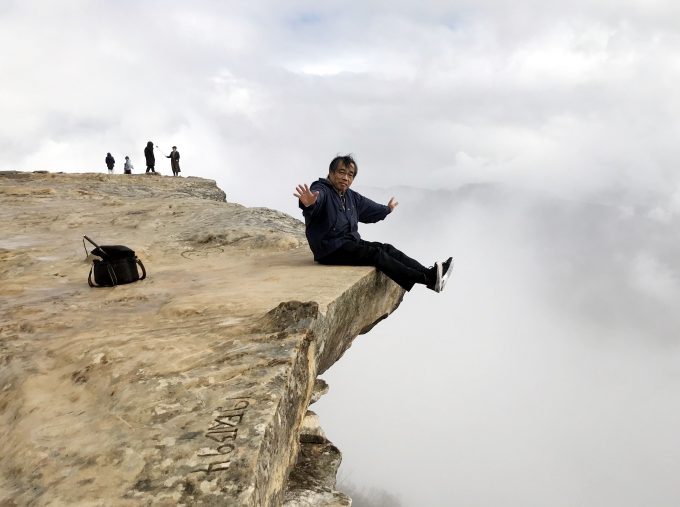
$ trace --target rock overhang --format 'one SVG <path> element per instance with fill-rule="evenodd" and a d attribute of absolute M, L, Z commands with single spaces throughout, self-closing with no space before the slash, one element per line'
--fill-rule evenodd
<path fill-rule="evenodd" d="M 135 175 L 1 173 L 0 172 L 0 196 L 5 214 L 0 243 L 1 312 L 0 337 L 0 416 L 6 448 L 0 460 L 3 479 L 0 496 L 20 503 L 78 503 L 103 501 L 107 505 L 163 504 L 276 505 L 282 501 L 286 479 L 297 457 L 298 431 L 309 404 L 316 375 L 335 363 L 356 337 L 397 308 L 404 291 L 372 268 L 322 266 L 314 263 L 306 245 L 302 223 L 277 211 L 226 203 L 224 194 L 211 180 Z M 142 282 L 110 288 L 89 289 L 86 282 L 88 267 L 80 238 L 86 233 L 102 244 L 125 244 L 134 249 L 147 267 L 149 277 Z"/>

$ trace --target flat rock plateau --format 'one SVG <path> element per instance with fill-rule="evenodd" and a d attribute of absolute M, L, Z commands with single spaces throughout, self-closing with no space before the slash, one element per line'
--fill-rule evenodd
<path fill-rule="evenodd" d="M 299 506 L 349 506 L 352 500 L 335 489 L 335 475 L 341 454 L 325 437 L 309 405 L 325 388 L 316 378 L 338 360 L 354 339 L 392 312 L 402 300 L 403 290 L 373 268 L 320 266 L 312 261 L 301 222 L 277 211 L 231 204 L 212 180 L 145 175 L 70 174 L 0 171 L 0 199 L 3 217 L 0 234 L 0 506 L 136 506 L 140 505 Z M 87 282 L 94 246 L 82 243 L 85 234 L 101 245 L 125 245 L 133 249 L 146 268 L 147 278 L 131 284 L 90 288 Z"/>

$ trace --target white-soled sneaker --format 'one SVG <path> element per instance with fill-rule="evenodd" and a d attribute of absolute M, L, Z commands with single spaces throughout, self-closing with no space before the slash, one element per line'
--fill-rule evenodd
<path fill-rule="evenodd" d="M 444 288 L 453 271 L 453 260 L 451 256 L 447 260 L 442 263 L 442 273 L 441 280 L 438 292 L 441 292 Z"/>
<path fill-rule="evenodd" d="M 442 264 L 441 262 L 437 262 L 435 263 L 436 273 L 436 281 L 433 289 L 436 293 L 441 292 L 442 286 L 442 276 L 443 272 L 442 268 Z"/>

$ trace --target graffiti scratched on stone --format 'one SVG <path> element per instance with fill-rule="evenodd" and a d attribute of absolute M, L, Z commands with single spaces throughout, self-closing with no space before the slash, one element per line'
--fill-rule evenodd
<path fill-rule="evenodd" d="M 216 416 L 211 422 L 204 434 L 206 440 L 209 446 L 200 449 L 197 454 L 202 463 L 198 468 L 192 471 L 211 474 L 228 470 L 231 463 L 231 456 L 237 448 L 239 431 L 242 427 L 244 418 L 252 400 L 248 398 L 230 398 L 225 400 L 227 404 L 223 407 L 218 407 L 215 412 Z"/>
<path fill-rule="evenodd" d="M 192 260 L 193 258 L 197 258 L 208 257 L 212 255 L 216 255 L 220 254 L 224 252 L 224 248 L 220 247 L 208 247 L 203 249 L 197 250 L 186 250 L 181 253 L 181 256 L 187 259 Z"/>

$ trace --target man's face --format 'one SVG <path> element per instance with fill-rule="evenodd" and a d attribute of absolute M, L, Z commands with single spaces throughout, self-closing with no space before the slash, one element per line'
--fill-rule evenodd
<path fill-rule="evenodd" d="M 343 193 L 350 187 L 353 181 L 356 170 L 353 166 L 346 167 L 341 165 L 335 172 L 330 172 L 328 178 L 331 183 L 336 190 Z"/>

